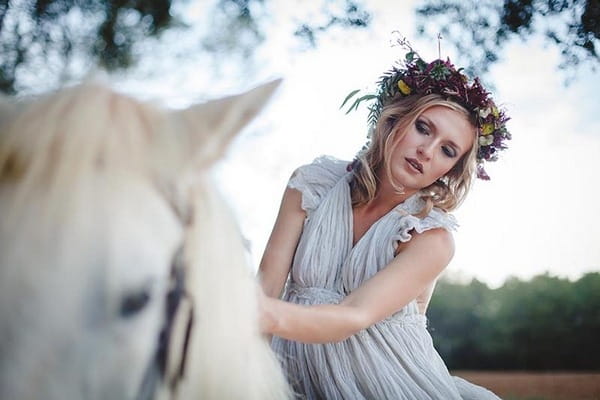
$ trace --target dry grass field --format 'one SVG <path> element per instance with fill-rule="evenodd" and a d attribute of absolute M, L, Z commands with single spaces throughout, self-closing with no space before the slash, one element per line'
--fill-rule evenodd
<path fill-rule="evenodd" d="M 452 375 L 456 375 L 489 389 L 505 400 L 600 400 L 600 372 L 581 373 L 561 372 L 511 372 L 452 371 Z"/>

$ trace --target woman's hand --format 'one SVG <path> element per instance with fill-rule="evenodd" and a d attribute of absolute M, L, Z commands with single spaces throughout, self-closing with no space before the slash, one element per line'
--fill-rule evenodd
<path fill-rule="evenodd" d="M 316 343 L 339 342 L 393 314 L 426 290 L 447 265 L 452 257 L 454 247 L 451 233 L 441 229 L 434 229 L 413 236 L 409 245 L 388 265 L 352 292 L 338 304 L 299 305 L 267 297 L 262 292 L 261 305 L 261 326 L 262 332 L 305 343 Z"/>

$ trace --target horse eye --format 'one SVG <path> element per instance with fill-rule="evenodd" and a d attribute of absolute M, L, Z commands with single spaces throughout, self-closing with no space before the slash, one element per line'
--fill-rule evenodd
<path fill-rule="evenodd" d="M 119 312 L 120 316 L 127 318 L 132 316 L 137 313 L 145 307 L 148 303 L 150 299 L 150 295 L 147 289 L 142 290 L 128 294 L 122 299 Z"/>

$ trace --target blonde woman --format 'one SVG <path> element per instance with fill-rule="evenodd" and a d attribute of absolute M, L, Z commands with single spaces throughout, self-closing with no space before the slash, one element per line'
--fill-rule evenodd
<path fill-rule="evenodd" d="M 278 216 L 259 268 L 259 274 L 265 295 L 262 299 L 262 329 L 265 334 L 273 335 L 272 346 L 280 358 L 291 385 L 301 399 L 499 399 L 493 393 L 450 374 L 434 347 L 426 326 L 425 313 L 437 278 L 451 260 L 455 249 L 452 234 L 457 224 L 450 212 L 461 204 L 475 176 L 489 180 L 483 168 L 485 162 L 494 161 L 510 136 L 505 125 L 507 118 L 477 80 L 470 81 L 448 61 L 425 62 L 410 48 L 402 67 L 394 67 L 381 78 L 376 94 L 359 97 L 350 108 L 370 100 L 370 140 L 352 163 L 324 156 L 295 170 L 285 191 Z"/>

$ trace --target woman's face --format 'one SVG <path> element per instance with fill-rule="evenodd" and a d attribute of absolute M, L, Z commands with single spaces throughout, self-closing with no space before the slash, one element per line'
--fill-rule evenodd
<path fill-rule="evenodd" d="M 432 106 L 424 111 L 416 120 L 414 124 L 408 127 L 405 135 L 397 144 L 390 158 L 392 178 L 394 182 L 403 186 L 405 190 L 416 191 L 428 186 L 451 170 L 454 165 L 471 149 L 475 136 L 475 129 L 463 114 L 444 106 Z"/>

